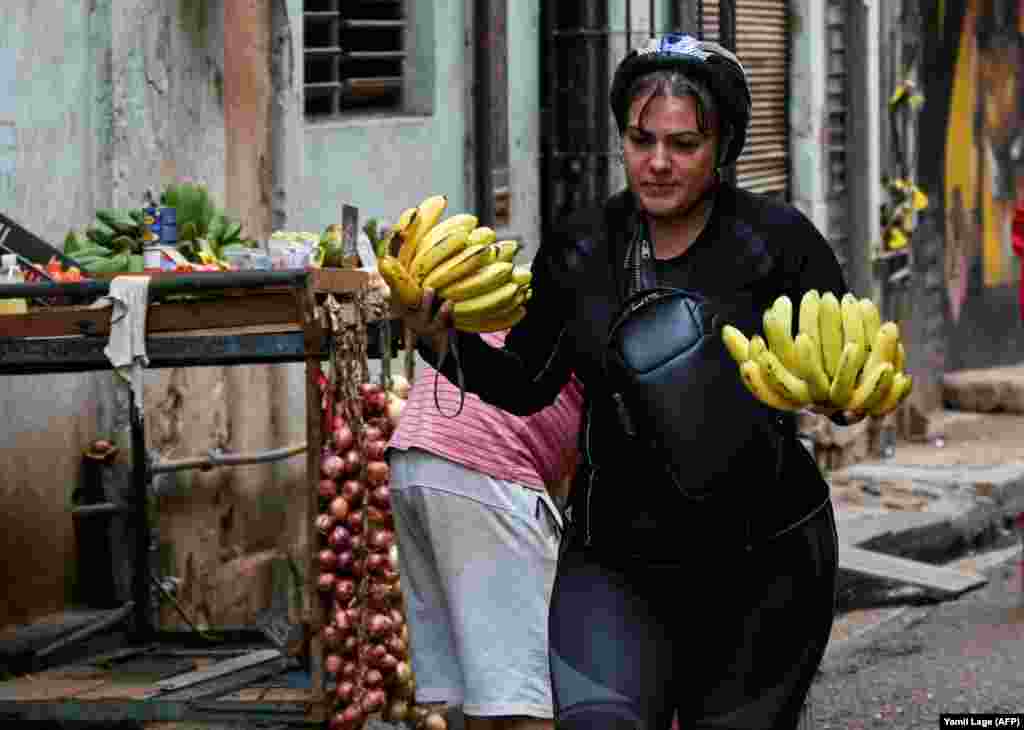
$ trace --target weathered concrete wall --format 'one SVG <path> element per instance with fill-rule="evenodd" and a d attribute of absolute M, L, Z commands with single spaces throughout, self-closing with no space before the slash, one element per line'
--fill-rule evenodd
<path fill-rule="evenodd" d="M 2 153 L 8 183 L 0 187 L 0 208 L 48 241 L 59 242 L 72 222 L 88 221 L 96 207 L 110 204 L 109 173 L 112 161 L 110 104 L 112 95 L 110 2 L 76 2 L 60 3 L 8 2 L 0 5 L 0 65 L 9 83 L 0 86 L 2 123 L 11 133 Z M 0 598 L 0 626 L 62 608 L 74 573 L 73 531 L 68 507 L 79 464 L 80 449 L 95 435 L 105 383 L 102 375 L 0 377 L 0 555 L 0 581 L 5 587 Z"/>
<path fill-rule="evenodd" d="M 137 204 L 143 191 L 177 177 L 203 178 L 227 208 L 265 235 L 272 207 L 265 183 L 274 159 L 269 141 L 261 147 L 259 165 L 245 157 L 246 138 L 225 133 L 225 119 L 233 119 L 243 130 L 251 114 L 265 125 L 272 101 L 265 89 L 240 84 L 249 55 L 225 56 L 225 23 L 225 4 L 219 0 L 97 0 L 53 6 L 25 1 L 6 3 L 0 9 L 0 48 L 13 57 L 16 69 L 11 125 L 16 130 L 13 159 L 15 185 L 0 204 L 30 229 L 57 243 L 70 226 L 89 223 L 97 206 Z M 0 551 L 23 559 L 0 561 L 0 579 L 8 587 L 0 604 L 0 625 L 24 621 L 68 605 L 75 568 L 69 496 L 77 481 L 81 448 L 94 438 L 109 435 L 126 422 L 109 372 L 89 375 L 4 378 L 0 382 Z M 243 585 L 260 561 L 236 561 L 239 555 L 271 556 L 294 547 L 304 460 L 299 457 L 277 465 L 178 475 L 179 496 L 160 498 L 158 523 L 168 574 L 185 578 L 186 609 L 215 625 L 250 622 L 267 598 L 225 589 Z M 304 441 L 303 379 L 300 366 L 149 371 L 145 390 L 148 444 L 167 459 L 202 454 L 213 446 L 240 451 L 260 450 Z M 292 140 L 280 144 L 285 150 L 299 146 Z M 264 71 L 273 68 L 270 57 L 261 64 Z M 278 42 L 276 51 L 292 51 Z"/>
<path fill-rule="evenodd" d="M 467 180 L 472 162 L 469 117 L 472 39 L 466 30 L 472 19 L 470 4 L 462 0 L 447 0 L 443 2 L 408 4 L 415 35 L 414 54 L 409 67 L 423 78 L 420 89 L 433 89 L 428 100 L 418 99 L 409 113 L 372 117 L 360 116 L 306 125 L 303 176 L 295 195 L 293 225 L 312 231 L 338 221 L 342 202 L 359 206 L 362 221 L 370 217 L 396 218 L 403 209 L 434 193 L 449 195 L 449 212 L 471 212 L 472 200 Z M 523 238 L 529 255 L 537 246 L 540 223 L 538 192 L 539 123 L 538 30 L 539 0 L 509 3 L 507 17 L 511 216 L 507 231 Z M 293 25 L 301 26 L 301 3 L 289 1 Z"/>

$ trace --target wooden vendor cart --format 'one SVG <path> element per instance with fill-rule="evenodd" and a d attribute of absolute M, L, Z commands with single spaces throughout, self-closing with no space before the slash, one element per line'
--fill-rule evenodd
<path fill-rule="evenodd" d="M 152 463 L 147 454 L 143 414 L 131 403 L 132 501 L 128 517 L 134 525 L 132 601 L 36 653 L 40 661 L 27 673 L 0 683 L 0 725 L 23 721 L 73 722 L 108 727 L 119 722 L 189 721 L 279 727 L 323 723 L 327 710 L 319 633 L 325 619 L 316 587 L 316 571 L 308 568 L 303 600 L 303 632 L 309 650 L 290 651 L 282 632 L 252 627 L 216 630 L 216 638 L 199 629 L 167 631 L 156 625 L 153 595 L 161 586 L 150 565 L 152 538 L 146 512 L 154 473 L 175 468 Z M 386 321 L 368 322 L 363 306 L 369 275 L 360 270 L 314 269 L 308 271 L 236 272 L 154 275 L 149 284 L 151 302 L 147 317 L 147 348 L 150 369 L 301 362 L 306 364 L 307 444 L 246 457 L 211 457 L 217 467 L 285 458 L 306 451 L 309 487 L 304 529 L 312 530 L 318 508 L 319 446 L 322 442 L 319 377 L 322 362 L 331 358 L 333 335 L 321 306 L 330 295 L 332 306 L 346 308 L 364 346 L 362 358 L 379 356 L 378 332 L 391 333 Z M 56 306 L 0 317 L 0 376 L 109 370 L 111 366 L 103 351 L 110 331 L 110 307 Z M 0 297 L 96 299 L 109 291 L 109 279 L 70 284 L 0 285 Z M 181 300 L 181 294 L 213 294 L 218 298 Z M 310 566 L 319 542 L 313 537 L 309 540 Z M 63 663 L 41 661 L 59 656 L 72 657 Z"/>

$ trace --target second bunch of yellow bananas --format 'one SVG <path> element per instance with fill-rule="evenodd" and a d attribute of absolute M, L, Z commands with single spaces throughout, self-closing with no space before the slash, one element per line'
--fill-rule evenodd
<path fill-rule="evenodd" d="M 913 379 L 905 371 L 905 353 L 896 322 L 882 322 L 876 305 L 869 298 L 858 299 L 848 292 L 839 299 L 832 293 L 809 290 L 803 296 L 795 319 L 792 300 L 781 295 L 763 315 L 764 338 L 758 335 L 748 338 L 733 325 L 723 327 L 722 336 L 727 349 L 739 365 L 743 382 L 756 398 L 778 410 L 795 411 L 813 404 L 829 409 L 839 409 L 881 417 L 893 411 L 910 393 Z"/>
<path fill-rule="evenodd" d="M 406 307 L 420 304 L 424 288 L 433 289 L 439 297 L 453 302 L 452 314 L 456 328 L 474 332 L 498 331 L 510 327 L 525 316 L 525 304 L 532 294 L 530 268 L 512 263 L 520 245 L 514 240 L 498 241 L 495 230 L 478 224 L 478 218 L 472 214 L 462 213 L 440 220 L 447 206 L 447 198 L 438 195 L 428 197 L 416 207 L 404 210 L 389 235 L 386 254 L 379 259 L 377 268 L 394 293 Z"/>

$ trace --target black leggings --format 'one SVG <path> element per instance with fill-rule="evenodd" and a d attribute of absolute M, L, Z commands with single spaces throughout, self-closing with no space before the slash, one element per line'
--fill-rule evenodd
<path fill-rule="evenodd" d="M 724 558 L 717 546 L 707 545 L 688 562 L 656 565 L 612 560 L 582 546 L 580 538 L 567 534 L 560 555 L 550 614 L 551 670 L 557 727 L 566 730 L 667 730 L 676 712 L 683 730 L 733 730 L 794 728 L 829 639 L 833 618 L 837 564 L 837 541 L 832 507 L 828 502 L 803 524 L 748 553 Z"/>

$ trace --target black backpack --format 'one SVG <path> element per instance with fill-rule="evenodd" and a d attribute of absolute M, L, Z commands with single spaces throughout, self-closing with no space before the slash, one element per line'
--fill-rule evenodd
<path fill-rule="evenodd" d="M 722 492 L 717 487 L 734 484 L 730 476 L 753 469 L 766 477 L 781 472 L 781 424 L 787 417 L 759 403 L 743 385 L 737 366 L 721 340 L 721 327 L 728 322 L 749 334 L 760 330 L 759 317 L 750 298 L 738 296 L 729 302 L 708 299 L 692 291 L 657 286 L 635 292 L 626 299 L 609 330 L 604 367 L 625 433 L 650 447 L 656 458 L 662 460 L 674 486 L 687 498 L 702 500 Z M 749 454 L 774 454 L 774 464 L 750 464 Z M 774 449 L 749 449 L 757 439 L 772 439 Z"/>

